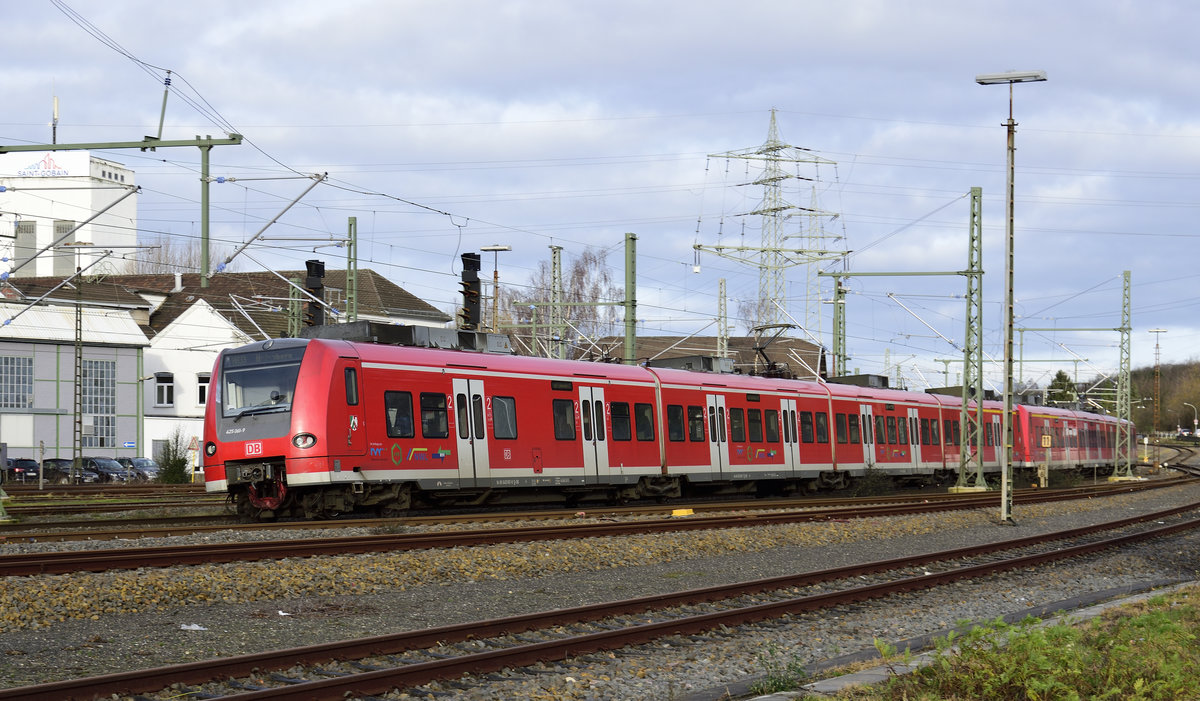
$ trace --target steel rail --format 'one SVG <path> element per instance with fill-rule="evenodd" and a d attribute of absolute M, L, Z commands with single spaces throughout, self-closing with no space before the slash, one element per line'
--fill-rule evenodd
<path fill-rule="evenodd" d="M 78 520 L 0 524 L 0 541 L 7 539 L 17 542 L 28 539 L 44 542 L 82 540 L 136 539 L 146 537 L 162 537 L 227 530 L 287 530 L 365 528 L 514 521 L 519 520 L 545 520 L 578 518 L 581 514 L 592 517 L 663 515 L 684 507 L 698 513 L 809 509 L 845 506 L 849 503 L 861 504 L 932 503 L 960 500 L 970 495 L 939 493 L 909 493 L 875 497 L 802 499 L 758 499 L 751 501 L 686 502 L 667 505 L 662 504 L 504 512 L 493 511 L 443 514 L 425 514 L 384 518 L 341 518 L 327 521 L 291 520 L 268 522 L 245 522 L 230 514 L 127 518 L 82 522 Z M 1172 477 L 1145 483 L 1103 484 L 1051 490 L 1028 489 L 1015 491 L 1015 499 L 1025 504 L 1035 494 L 1039 499 L 1096 496 L 1167 487 L 1185 483 L 1187 478 Z M 218 523 L 195 523 L 207 518 Z M 137 528 L 110 527 L 115 524 Z M 197 507 L 210 504 L 202 501 Z"/>
<path fill-rule="evenodd" d="M 811 584 L 980 555 L 1083 536 L 1174 516 L 1200 507 L 1198 503 L 1099 525 L 928 554 L 686 591 L 367 638 L 223 658 L 1 690 L 0 701 L 43 699 L 89 699 L 119 694 L 148 693 L 179 684 L 201 684 L 214 680 L 339 660 L 393 654 L 420 648 L 605 618 Z M 720 626 L 731 626 L 885 596 L 1069 558 L 1200 527 L 1199 518 L 1140 532 L 1044 552 L 843 590 L 572 637 L 354 675 L 238 694 L 238 699 L 342 699 L 347 694 L 376 694 L 469 673 L 477 674 L 647 642 L 668 635 L 698 633 Z"/>
<path fill-rule="evenodd" d="M 791 512 L 660 519 L 592 524 L 568 524 L 519 528 L 495 528 L 448 532 L 375 535 L 211 544 L 31 553 L 0 555 L 0 576 L 19 576 L 190 565 L 319 556 L 430 549 L 551 540 L 588 538 L 789 524 L 819 521 L 904 515 L 937 511 L 966 510 L 993 506 L 995 495 L 967 495 L 950 503 L 926 504 L 900 504 Z M 1040 499 L 1031 495 L 1030 500 L 1057 500 L 1056 496 L 1043 494 Z"/>

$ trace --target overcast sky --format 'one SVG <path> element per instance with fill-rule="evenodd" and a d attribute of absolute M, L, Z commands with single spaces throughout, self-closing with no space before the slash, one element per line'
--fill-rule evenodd
<path fill-rule="evenodd" d="M 623 233 L 638 234 L 639 334 L 713 334 L 718 278 L 727 279 L 730 312 L 758 294 L 758 269 L 705 252 L 695 274 L 693 244 L 760 245 L 760 220 L 738 214 L 753 210 L 762 194 L 745 162 L 709 156 L 761 146 L 775 108 L 780 138 L 821 158 L 818 206 L 839 215 L 826 229 L 845 238 L 850 271 L 956 271 L 967 267 L 968 190 L 983 188 L 985 337 L 992 385 L 1001 383 L 1006 87 L 976 85 L 977 73 L 1045 69 L 1048 82 L 1016 85 L 1016 325 L 1031 328 L 1115 328 L 1120 326 L 1122 271 L 1132 271 L 1133 366 L 1153 365 L 1156 337 L 1165 363 L 1193 359 L 1200 334 L 1196 233 L 1200 100 L 1194 33 L 1200 25 L 1200 6 L 1190 2 L 814 2 L 414 0 L 206 1 L 6 2 L 0 61 L 0 144 L 49 142 L 52 96 L 60 98 L 59 143 L 136 140 L 157 131 L 165 69 L 173 72 L 164 138 L 242 133 L 247 143 L 213 149 L 212 173 L 242 180 L 213 186 L 213 237 L 234 247 L 252 235 L 307 186 L 294 173 L 330 174 L 266 235 L 340 237 L 350 216 L 358 219 L 361 267 L 372 267 L 448 313 L 455 307 L 460 253 L 495 243 L 514 247 L 498 256 L 501 283 L 523 284 L 554 244 L 568 263 L 590 246 L 607 250 L 616 280 L 623 280 Z M 944 359 L 962 356 L 965 280 L 960 277 L 852 278 L 846 311 L 851 370 L 880 373 L 899 363 L 910 386 L 943 385 Z M 199 236 L 198 148 L 103 153 L 138 173 L 141 235 Z M 1045 384 L 1058 368 L 1090 377 L 1118 366 L 1118 332 L 1030 331 L 1024 334 L 1025 377 Z M 275 240 L 247 252 L 274 268 L 301 268 L 315 246 Z M 803 270 L 789 270 L 789 313 L 804 318 Z M 791 203 L 809 207 L 814 192 L 808 185 L 784 192 Z M 345 265 L 342 250 L 318 250 L 332 268 Z M 820 336 L 830 345 L 827 304 Z M 490 279 L 494 255 L 484 254 L 484 277 Z"/>

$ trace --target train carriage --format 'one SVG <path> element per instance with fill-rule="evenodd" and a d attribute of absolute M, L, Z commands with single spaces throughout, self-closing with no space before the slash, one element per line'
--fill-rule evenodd
<path fill-rule="evenodd" d="M 278 339 L 224 351 L 218 358 L 205 420 L 204 466 L 208 490 L 228 492 L 245 515 L 263 517 L 286 514 L 320 517 L 360 510 L 399 513 L 420 504 L 486 504 L 500 501 L 664 498 L 689 493 L 784 493 L 843 487 L 872 469 L 902 481 L 939 482 L 956 476 L 961 450 L 981 451 L 986 470 L 995 470 L 1002 444 L 1000 404 L 985 401 L 983 446 L 962 446 L 959 400 L 948 396 L 802 381 L 325 339 Z M 1014 468 L 1070 469 L 1113 462 L 1115 419 L 1083 412 L 1021 406 L 1014 413 Z"/>

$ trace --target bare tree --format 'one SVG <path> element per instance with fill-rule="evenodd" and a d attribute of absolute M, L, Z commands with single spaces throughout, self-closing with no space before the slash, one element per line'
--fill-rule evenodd
<path fill-rule="evenodd" d="M 189 273 L 200 272 L 202 254 L 201 241 L 197 239 L 162 234 L 148 241 L 145 245 L 156 246 L 139 256 L 134 274 Z M 222 260 L 233 251 L 225 247 L 210 247 L 210 261 Z M 230 267 L 237 266 L 235 261 Z"/>
<path fill-rule="evenodd" d="M 617 306 L 624 298 L 624 288 L 615 284 L 613 271 L 607 265 L 607 251 L 588 247 L 565 268 L 563 279 L 561 317 L 566 323 L 562 329 L 550 329 L 553 282 L 552 263 L 548 260 L 540 261 L 537 270 L 532 274 L 526 287 L 503 290 L 500 295 L 500 330 L 509 332 L 518 337 L 531 348 L 530 330 L 535 319 L 540 328 L 539 337 L 545 338 L 548 333 L 562 333 L 564 338 L 574 338 L 577 332 L 591 339 L 616 334 L 622 318 Z"/>

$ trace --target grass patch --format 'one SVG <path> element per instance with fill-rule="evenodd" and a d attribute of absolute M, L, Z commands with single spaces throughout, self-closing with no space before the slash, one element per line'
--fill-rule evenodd
<path fill-rule="evenodd" d="M 757 695 L 764 695 L 794 689 L 806 681 L 807 673 L 803 663 L 797 655 L 785 656 L 778 646 L 768 643 L 766 651 L 758 656 L 759 661 L 764 669 L 764 677 L 750 687 L 750 691 Z"/>
<path fill-rule="evenodd" d="M 875 687 L 850 689 L 838 698 L 903 700 L 953 699 L 1199 699 L 1195 673 L 1200 664 L 1200 589 L 1186 589 L 1110 610 L 1082 625 L 1039 626 L 1036 618 L 1012 626 L 999 621 L 938 641 L 934 663 L 918 671 Z"/>

